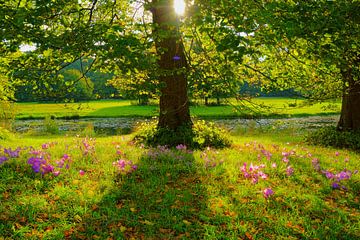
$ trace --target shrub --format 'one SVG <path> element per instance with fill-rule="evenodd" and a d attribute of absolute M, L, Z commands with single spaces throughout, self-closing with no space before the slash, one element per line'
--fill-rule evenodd
<path fill-rule="evenodd" d="M 46 116 L 43 123 L 44 127 L 44 132 L 50 134 L 58 134 L 59 132 L 59 127 L 55 119 L 54 119 L 50 116 Z"/>
<path fill-rule="evenodd" d="M 330 146 L 338 148 L 346 148 L 358 151 L 360 151 L 360 131 L 337 131 L 335 127 L 325 127 L 310 133 L 305 137 L 305 141 L 310 144 L 326 146 Z"/>
<path fill-rule="evenodd" d="M 5 128 L 9 130 L 11 130 L 13 122 L 14 122 L 16 115 L 16 110 L 14 105 L 12 102 L 0 100 L 0 127 Z"/>
<path fill-rule="evenodd" d="M 157 128 L 157 121 L 147 122 L 141 123 L 133 140 L 138 144 L 143 144 L 146 146 L 154 147 L 159 146 L 165 146 L 174 147 L 183 144 L 190 148 L 201 149 L 208 147 L 221 148 L 227 147 L 231 145 L 231 142 L 225 130 L 218 127 L 213 123 L 205 122 L 204 120 L 200 120 L 194 122 L 192 127 L 186 126 L 180 126 L 177 130 L 173 130 L 165 128 Z"/>
<path fill-rule="evenodd" d="M 0 140 L 7 140 L 11 139 L 13 135 L 12 134 L 10 131 L 4 128 L 3 129 L 0 125 Z"/>

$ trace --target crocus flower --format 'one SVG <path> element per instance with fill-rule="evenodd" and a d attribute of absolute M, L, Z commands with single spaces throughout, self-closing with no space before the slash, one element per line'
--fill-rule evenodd
<path fill-rule="evenodd" d="M 270 196 L 274 194 L 274 192 L 271 188 L 267 188 L 263 190 L 263 195 L 265 198 L 269 198 Z"/>
<path fill-rule="evenodd" d="M 179 150 L 186 150 L 187 149 L 186 145 L 182 144 L 180 144 L 176 146 L 176 149 Z"/>
<path fill-rule="evenodd" d="M 282 158 L 282 161 L 286 163 L 290 162 L 289 161 L 289 160 L 286 156 Z"/>
<path fill-rule="evenodd" d="M 288 166 L 286 170 L 287 177 L 288 176 L 289 176 L 293 175 L 294 171 L 294 169 L 290 166 Z"/>
<path fill-rule="evenodd" d="M 50 145 L 47 143 L 43 144 L 42 145 L 42 149 L 48 149 Z"/>
<path fill-rule="evenodd" d="M 17 149 L 13 150 L 10 148 L 4 148 L 4 153 L 8 155 L 11 158 L 18 158 L 20 153 L 21 148 L 19 146 Z"/>
<path fill-rule="evenodd" d="M 334 189 L 339 189 L 340 187 L 340 186 L 337 182 L 333 182 L 331 187 Z"/>
<path fill-rule="evenodd" d="M 54 167 L 52 165 L 48 164 L 44 165 L 42 165 L 42 170 L 41 172 L 43 175 L 54 171 Z"/>
<path fill-rule="evenodd" d="M 8 160 L 8 158 L 4 156 L 0 156 L 0 164 L 1 164 Z"/>

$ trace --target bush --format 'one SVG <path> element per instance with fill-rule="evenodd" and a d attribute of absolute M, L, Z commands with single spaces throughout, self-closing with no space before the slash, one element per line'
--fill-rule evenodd
<path fill-rule="evenodd" d="M 202 149 L 207 147 L 222 148 L 230 146 L 231 142 L 225 130 L 218 127 L 213 123 L 205 122 L 204 120 L 200 120 L 194 122 L 192 127 L 186 126 L 180 126 L 177 130 L 173 130 L 165 128 L 157 128 L 157 121 L 147 122 L 141 123 L 134 138 L 135 143 L 139 144 L 143 144 L 151 147 L 162 146 L 175 147 L 181 144 L 183 144 L 190 148 L 197 149 Z"/>
<path fill-rule="evenodd" d="M 310 144 L 326 146 L 330 146 L 338 148 L 346 148 L 358 151 L 360 151 L 360 131 L 337 131 L 335 127 L 325 127 L 310 133 L 305 137 L 305 141 Z"/>
<path fill-rule="evenodd" d="M 0 140 L 8 140 L 12 138 L 13 136 L 13 134 L 9 131 L 7 129 L 3 128 L 0 126 Z"/>
<path fill-rule="evenodd" d="M 46 116 L 43 123 L 44 128 L 44 132 L 50 134 L 59 134 L 59 127 L 55 119 L 54 119 L 50 116 Z"/>
<path fill-rule="evenodd" d="M 12 125 L 15 120 L 16 115 L 16 111 L 15 107 L 13 103 L 8 101 L 0 101 L 0 127 L 10 130 L 12 129 Z"/>

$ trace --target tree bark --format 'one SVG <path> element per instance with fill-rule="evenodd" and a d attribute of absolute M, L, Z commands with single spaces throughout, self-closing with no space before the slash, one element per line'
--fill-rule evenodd
<path fill-rule="evenodd" d="M 178 28 L 179 22 L 174 11 L 172 0 L 158 0 L 153 3 L 152 15 L 153 14 L 154 31 L 153 34 L 157 53 L 159 57 L 158 63 L 159 71 L 159 78 L 162 88 L 161 87 L 160 106 L 160 113 L 158 126 L 175 130 L 181 126 L 187 125 L 191 126 L 192 124 L 190 116 L 188 96 L 187 95 L 187 86 L 186 71 L 187 63 L 184 52 L 184 49 Z"/>
<path fill-rule="evenodd" d="M 344 82 L 347 83 L 342 98 L 342 103 L 341 114 L 340 119 L 336 128 L 341 131 L 356 130 L 360 131 L 360 80 L 354 80 L 351 69 L 347 69 L 349 70 L 343 72 L 342 75 Z"/>

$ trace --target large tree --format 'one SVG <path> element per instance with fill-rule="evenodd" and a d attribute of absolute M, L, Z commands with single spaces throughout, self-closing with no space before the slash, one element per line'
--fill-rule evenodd
<path fill-rule="evenodd" d="M 174 10 L 172 0 L 160 0 L 146 1 L 146 7 L 152 14 L 152 21 L 136 19 L 136 6 L 129 1 L 102 0 L 83 1 L 73 0 L 69 1 L 59 0 L 30 0 L 17 1 L 13 0 L 1 4 L 1 16 L 0 20 L 1 32 L 1 52 L 5 54 L 17 51 L 22 44 L 30 44 L 37 46 L 35 50 L 23 55 L 12 62 L 12 69 L 9 68 L 8 77 L 20 79 L 34 85 L 34 90 L 54 92 L 54 88 L 61 89 L 58 84 L 62 82 L 60 71 L 71 63 L 80 59 L 93 58 L 92 64 L 83 69 L 83 75 L 79 78 L 85 78 L 90 67 L 117 73 L 118 75 L 130 72 L 137 72 L 148 68 L 155 69 L 161 86 L 159 126 L 175 129 L 183 125 L 191 126 L 191 122 L 187 94 L 186 59 L 179 29 L 179 22 Z"/>
<path fill-rule="evenodd" d="M 311 94 L 321 98 L 323 93 L 336 93 L 341 83 L 343 103 L 338 129 L 360 129 L 359 86 L 359 0 L 328 1 L 324 0 L 311 1 L 243 0 L 239 1 L 227 0 L 194 0 L 185 18 L 180 22 L 174 11 L 172 0 L 159 0 L 145 1 L 145 14 L 138 18 L 138 8 L 134 1 L 122 0 L 18 0 L 10 0 L 0 4 L 0 41 L 2 57 L 9 56 L 18 50 L 21 44 L 28 43 L 36 46 L 36 50 L 11 60 L 7 65 L 9 70 L 6 75 L 8 79 L 19 79 L 33 82 L 39 91 L 52 90 L 62 79 L 58 73 L 69 64 L 79 59 L 92 58 L 92 65 L 82 70 L 84 76 L 90 67 L 114 73 L 118 75 L 131 71 L 135 72 L 151 69 L 160 82 L 160 111 L 159 126 L 175 129 L 183 125 L 191 126 L 188 101 L 187 80 L 189 73 L 197 73 L 191 61 L 196 46 L 200 46 L 197 50 L 207 50 L 193 40 L 199 36 L 206 41 L 210 49 L 220 53 L 209 64 L 216 65 L 211 67 L 200 65 L 204 69 L 209 69 L 227 81 L 233 79 L 220 76 L 230 74 L 216 68 L 219 62 L 229 66 L 235 66 L 235 72 L 241 71 L 255 81 L 260 77 L 267 81 L 267 85 L 276 85 L 300 89 L 310 96 Z M 182 37 L 182 29 L 186 29 L 186 36 Z"/>
<path fill-rule="evenodd" d="M 310 99 L 324 100 L 330 98 L 342 96 L 342 106 L 340 119 L 338 123 L 338 130 L 360 130 L 360 124 L 360 24 L 360 0 L 340 0 L 336 1 L 322 0 L 303 1 L 299 0 L 290 1 L 282 0 L 237 1 L 225 0 L 204 0 L 199 2 L 206 17 L 202 17 L 206 25 L 212 26 L 212 37 L 218 46 L 219 51 L 226 52 L 228 57 L 239 63 L 243 68 L 244 73 L 264 82 L 268 87 L 294 88 Z"/>

